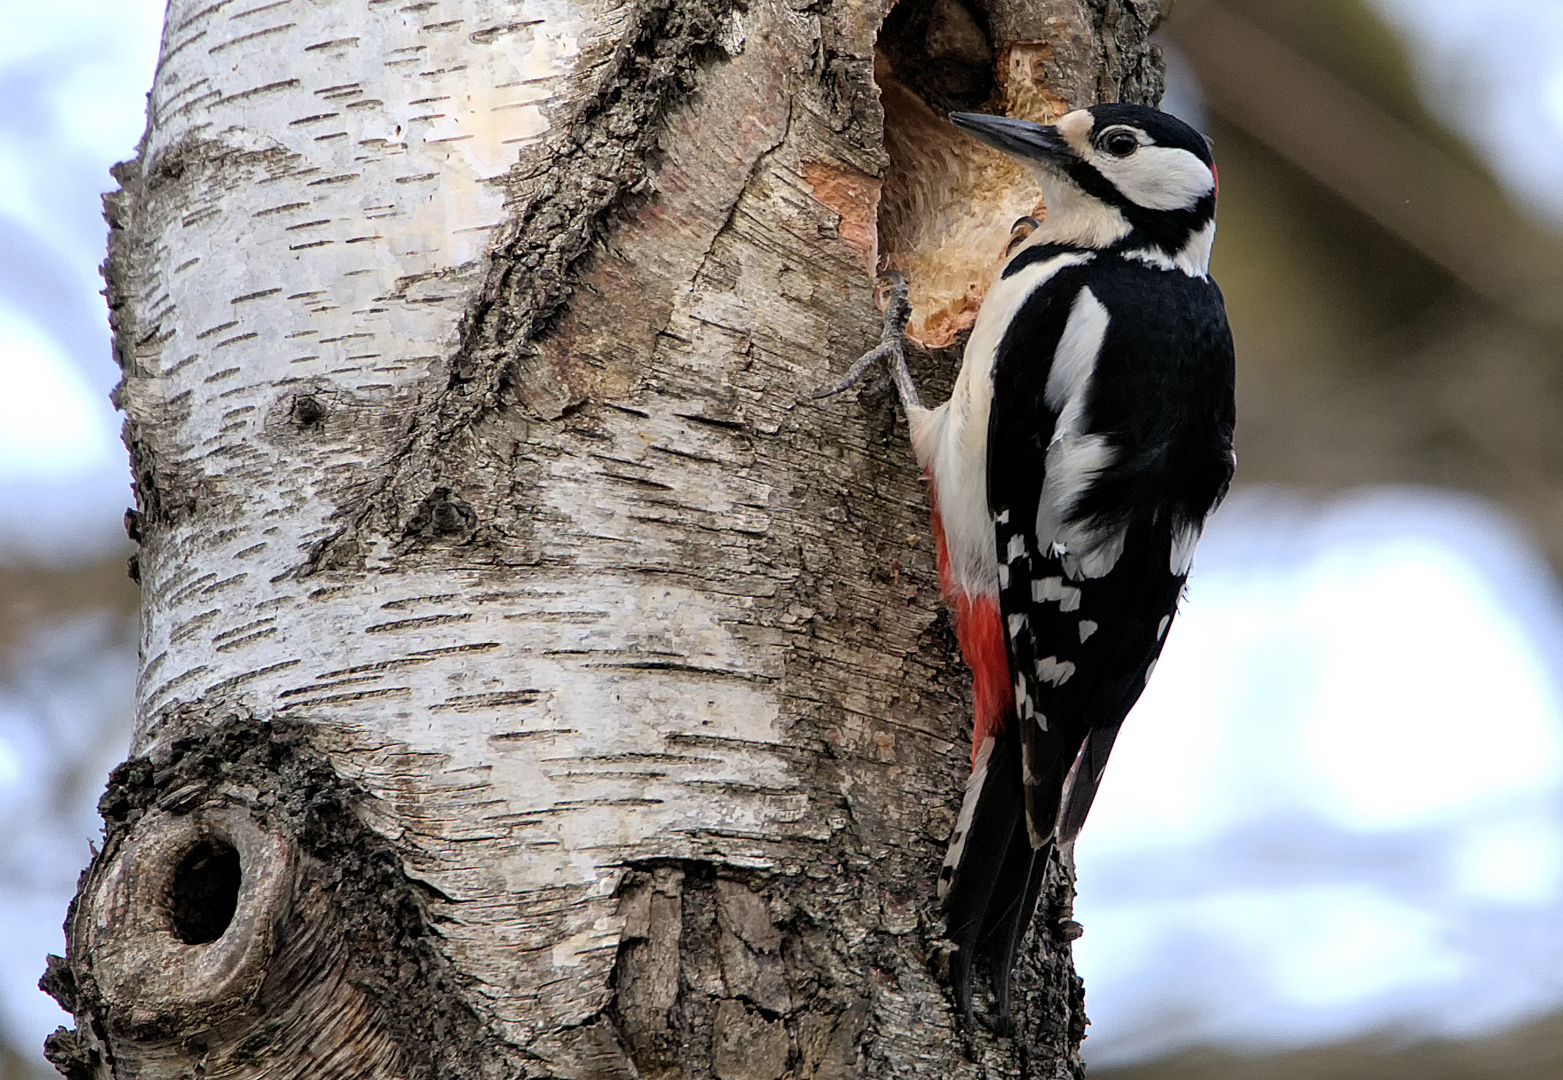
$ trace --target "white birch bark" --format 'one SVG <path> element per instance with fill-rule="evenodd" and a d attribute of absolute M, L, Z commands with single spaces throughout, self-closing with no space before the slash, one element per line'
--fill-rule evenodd
<path fill-rule="evenodd" d="M 963 675 L 942 624 L 921 488 L 888 408 L 799 402 L 874 340 L 875 209 L 886 164 L 872 70 L 880 10 L 851 3 L 540 0 L 171 0 L 145 141 L 110 204 L 109 290 L 137 490 L 144 628 L 134 758 L 110 783 L 107 838 L 69 921 L 71 956 L 45 978 L 79 1018 L 50 1048 L 67 1076 L 608 1076 L 959 1075 L 1076 1072 L 1081 1017 L 1064 941 L 1043 927 L 1030 950 L 1025 1038 L 960 1033 L 942 984 L 933 878 L 967 767 Z M 983 12 L 1005 45 L 1057 29 L 1058 101 L 1155 90 L 1140 9 L 1057 2 L 1038 12 Z"/>

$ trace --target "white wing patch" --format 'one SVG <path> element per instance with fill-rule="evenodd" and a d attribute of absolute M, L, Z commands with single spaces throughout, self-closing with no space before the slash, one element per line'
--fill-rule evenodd
<path fill-rule="evenodd" d="M 1070 433 L 1055 437 L 1046 454 L 1045 476 L 1038 508 L 1037 521 L 1038 537 L 1060 544 L 1065 553 L 1083 556 L 1106 537 L 1098 538 L 1093 530 L 1081 523 L 1066 524 L 1071 513 L 1097 476 L 1112 464 L 1116 454 L 1103 435 L 1078 435 Z"/>
<path fill-rule="evenodd" d="M 1099 624 L 1095 621 L 1087 619 L 1083 619 L 1079 621 L 1078 628 L 1080 641 L 1083 645 L 1099 628 Z"/>
<path fill-rule="evenodd" d="M 1086 391 L 1102 348 L 1110 318 L 1106 309 L 1088 287 L 1083 287 L 1077 294 L 1055 350 L 1045 389 L 1045 399 L 1047 406 L 1059 413 L 1059 426 L 1068 426 L 1071 431 L 1079 430 L 1079 414 L 1084 409 Z"/>
<path fill-rule="evenodd" d="M 1121 555 L 1126 541 L 1125 531 L 1108 532 L 1092 529 L 1084 525 L 1078 525 L 1065 530 L 1070 548 L 1082 552 L 1075 555 L 1072 550 L 1067 550 L 1061 561 L 1066 574 L 1073 580 L 1089 579 L 1102 577 L 1110 572 Z"/>
<path fill-rule="evenodd" d="M 1071 578 L 1104 576 L 1121 555 L 1124 536 L 1092 528 L 1088 522 L 1068 522 L 1070 515 L 1092 482 L 1116 457 L 1105 436 L 1087 433 L 1085 411 L 1094 372 L 1104 343 L 1111 316 L 1089 288 L 1083 286 L 1076 296 L 1053 358 L 1044 395 L 1047 405 L 1059 413 L 1046 457 L 1046 471 L 1037 513 L 1036 532 L 1040 542 L 1058 544 L 1065 550 L 1065 567 Z"/>

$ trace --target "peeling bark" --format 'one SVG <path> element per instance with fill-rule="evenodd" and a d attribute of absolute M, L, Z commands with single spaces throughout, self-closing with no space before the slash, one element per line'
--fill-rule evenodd
<path fill-rule="evenodd" d="M 1160 92 L 1147 41 L 1154 5 L 1065 1 L 978 7 L 900 0 L 875 58 L 882 12 L 844 2 L 648 0 L 617 6 L 535 0 L 206 5 L 173 0 L 140 157 L 119 169 L 106 276 L 136 488 L 144 625 L 134 757 L 116 773 L 102 806 L 107 836 L 68 918 L 69 954 L 44 979 L 78 1021 L 51 1039 L 50 1057 L 68 1076 L 618 1077 L 1077 1076 L 1085 1015 L 1068 956 L 1070 883 L 1059 881 L 1018 968 L 1020 1037 L 965 1030 L 950 1010 L 933 880 L 967 771 L 966 685 L 939 601 L 923 494 L 889 405 L 798 403 L 877 338 L 872 274 L 881 254 L 908 267 L 964 258 L 979 284 L 920 296 L 919 317 L 942 309 L 950 345 L 1009 233 L 1008 204 L 1035 205 L 1021 178 L 972 187 L 974 149 L 938 134 L 946 172 L 897 159 L 910 125 L 962 94 L 1022 112 Z M 948 350 L 927 359 L 933 381 L 950 377 Z"/>

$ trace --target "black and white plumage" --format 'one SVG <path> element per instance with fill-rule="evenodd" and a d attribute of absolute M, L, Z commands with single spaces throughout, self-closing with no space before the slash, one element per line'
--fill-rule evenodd
<path fill-rule="evenodd" d="M 883 347 L 870 355 L 889 359 L 908 415 L 914 451 L 931 476 L 945 590 L 959 617 L 958 636 L 975 680 L 974 768 L 939 883 L 956 952 L 952 972 L 957 1002 L 970 1013 L 973 959 L 986 955 L 1002 1024 L 1008 1024 L 1010 967 L 1035 910 L 1053 850 L 1072 843 L 1085 820 L 1119 727 L 1144 688 L 1167 636 L 1204 521 L 1224 495 L 1233 472 L 1234 355 L 1221 295 L 1207 269 L 1215 222 L 1216 176 L 1207 140 L 1181 121 L 1148 107 L 1114 104 L 1078 110 L 1050 126 L 974 113 L 950 117 L 959 128 L 1033 166 L 1046 198 L 1046 219 L 1011 252 L 977 316 L 950 401 L 930 410 L 921 406 L 898 351 Z"/>

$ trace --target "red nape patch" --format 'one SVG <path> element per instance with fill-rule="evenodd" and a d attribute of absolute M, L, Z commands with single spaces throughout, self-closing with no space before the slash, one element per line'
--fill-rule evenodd
<path fill-rule="evenodd" d="M 996 596 L 973 597 L 957 587 L 950 570 L 950 559 L 936 499 L 930 525 L 936 546 L 942 591 L 955 612 L 957 641 L 964 661 L 973 674 L 974 726 L 972 757 L 974 769 L 978 749 L 986 737 L 1002 731 L 1007 717 L 1014 712 L 1014 692 L 1009 670 L 1006 642 Z"/>

